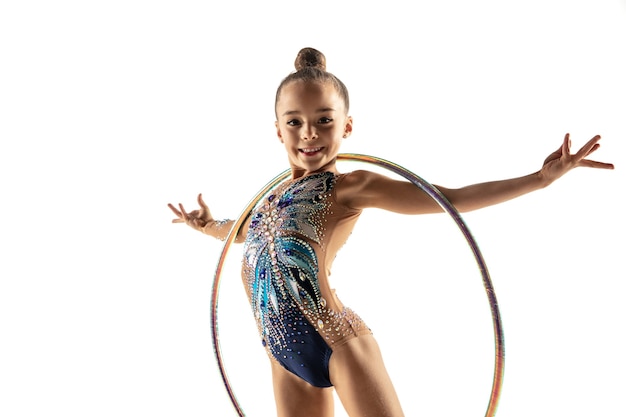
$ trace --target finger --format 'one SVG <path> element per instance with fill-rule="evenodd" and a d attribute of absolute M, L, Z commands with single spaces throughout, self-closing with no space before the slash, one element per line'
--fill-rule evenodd
<path fill-rule="evenodd" d="M 592 168 L 607 169 L 614 169 L 614 165 L 611 163 L 606 163 L 587 159 L 583 159 L 579 164 L 579 166 L 584 167 Z"/>
<path fill-rule="evenodd" d="M 561 150 L 562 155 L 569 155 L 570 153 L 571 145 L 570 134 L 566 132 Z"/>
<path fill-rule="evenodd" d="M 554 160 L 555 160 L 559 159 L 562 155 L 563 149 L 563 145 L 561 145 L 561 146 L 547 157 L 544 161 L 544 165 Z"/>
<path fill-rule="evenodd" d="M 185 221 L 188 221 L 189 217 L 188 213 L 185 210 L 182 204 L 179 203 L 179 205 L 181 216 Z"/>
<path fill-rule="evenodd" d="M 574 156 L 574 159 L 579 162 L 598 149 L 601 145 L 597 142 L 601 139 L 600 135 L 596 135 L 584 145 L 580 149 Z"/>
<path fill-rule="evenodd" d="M 600 146 L 600 144 L 599 143 L 595 143 L 592 147 L 587 153 L 587 155 L 588 155 L 596 151 Z"/>
<path fill-rule="evenodd" d="M 207 204 L 203 201 L 202 195 L 200 192 L 197 199 L 198 203 L 203 210 L 208 210 L 208 208 Z"/>
<path fill-rule="evenodd" d="M 556 158 L 560 157 L 563 153 L 563 145 L 561 145 L 560 147 L 550 154 L 549 158 L 555 159 Z"/>
<path fill-rule="evenodd" d="M 174 214 L 180 218 L 182 215 L 172 204 L 168 203 L 168 207 L 171 209 Z"/>
<path fill-rule="evenodd" d="M 168 206 L 177 217 L 178 218 L 172 219 L 172 223 L 184 223 L 184 219 L 182 217 L 182 213 L 176 209 L 173 205 L 168 203 Z"/>

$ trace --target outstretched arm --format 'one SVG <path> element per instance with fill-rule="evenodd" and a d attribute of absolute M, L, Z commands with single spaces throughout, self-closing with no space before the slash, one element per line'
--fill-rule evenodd
<path fill-rule="evenodd" d="M 225 240 L 234 224 L 234 220 L 215 220 L 212 216 L 209 208 L 203 200 L 201 194 L 199 194 L 197 200 L 200 209 L 187 212 L 182 204 L 179 203 L 178 208 L 171 204 L 167 205 L 177 217 L 171 223 L 184 223 L 198 231 L 221 240 Z M 247 224 L 240 229 L 235 241 L 240 243 L 246 235 L 242 232 L 247 228 Z"/>
<path fill-rule="evenodd" d="M 613 169 L 613 165 L 587 159 L 589 155 L 599 148 L 600 135 L 595 136 L 573 155 L 570 151 L 571 145 L 569 134 L 566 134 L 562 145 L 546 159 L 540 171 L 521 177 L 497 181 L 486 182 L 453 189 L 436 186 L 459 211 L 465 212 L 504 202 L 547 186 L 572 169 L 578 167 Z M 390 179 L 381 175 L 363 171 L 359 171 L 347 177 L 342 191 L 338 191 L 338 198 L 347 205 L 356 208 L 375 207 L 406 214 L 417 214 L 441 212 L 441 207 L 427 195 L 410 183 Z"/>
<path fill-rule="evenodd" d="M 599 148 L 600 135 L 596 135 L 590 140 L 576 153 L 571 154 L 571 139 L 567 133 L 561 146 L 546 158 L 540 171 L 522 177 L 473 185 L 454 190 L 442 191 L 447 197 L 463 211 L 469 211 L 504 202 L 536 190 L 546 187 L 571 170 L 577 167 L 585 167 L 605 169 L 614 169 L 612 164 L 595 161 L 586 158 Z"/>

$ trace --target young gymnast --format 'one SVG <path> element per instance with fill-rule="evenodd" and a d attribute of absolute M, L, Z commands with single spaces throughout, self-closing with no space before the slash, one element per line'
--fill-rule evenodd
<path fill-rule="evenodd" d="M 337 252 L 346 241 L 363 209 L 374 207 L 404 214 L 417 214 L 443 212 L 437 202 L 411 183 L 364 170 L 342 173 L 336 169 L 336 161 L 342 141 L 351 135 L 353 124 L 349 111 L 348 91 L 343 83 L 326 69 L 324 54 L 312 48 L 304 48 L 298 53 L 295 63 L 296 70 L 284 79 L 277 90 L 275 104 L 277 136 L 285 148 L 291 169 L 291 178 L 277 186 L 256 207 L 240 229 L 236 241 L 245 243 L 242 276 L 263 345 L 271 361 L 274 393 L 278 417 L 308 416 L 327 417 L 334 415 L 333 388 L 350 417 L 381 416 L 397 417 L 404 415 L 398 398 L 384 365 L 379 348 L 370 330 L 357 314 L 342 304 L 329 283 L 331 266 Z M 461 213 L 500 203 L 545 187 L 575 167 L 612 169 L 614 165 L 585 159 L 599 147 L 600 135 L 593 137 L 575 154 L 570 153 L 570 141 L 568 133 L 561 146 L 547 158 L 540 170 L 523 177 L 477 184 L 455 189 L 437 187 Z M 234 222 L 229 220 L 215 221 L 200 194 L 197 199 L 200 209 L 187 212 L 182 204 L 169 206 L 176 216 L 174 223 L 185 223 L 195 229 L 216 238 L 225 239 Z"/>

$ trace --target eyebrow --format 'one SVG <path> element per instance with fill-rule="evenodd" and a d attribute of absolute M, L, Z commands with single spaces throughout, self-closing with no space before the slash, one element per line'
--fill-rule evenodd
<path fill-rule="evenodd" d="M 316 113 L 322 113 L 330 111 L 335 111 L 335 109 L 329 107 L 325 107 L 316 110 Z M 301 113 L 300 111 L 296 110 L 288 110 L 281 115 L 283 116 L 287 116 Z"/>

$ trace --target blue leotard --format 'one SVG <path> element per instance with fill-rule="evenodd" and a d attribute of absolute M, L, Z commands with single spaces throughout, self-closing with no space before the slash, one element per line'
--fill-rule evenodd
<path fill-rule="evenodd" d="M 352 310 L 343 306 L 329 285 L 330 268 L 338 250 L 344 244 L 361 212 L 338 203 L 335 195 L 336 187 L 347 174 L 322 172 L 285 182 L 272 191 L 253 211 L 244 248 L 242 275 L 263 344 L 270 355 L 286 369 L 317 387 L 332 387 L 328 367 L 332 351 L 354 337 L 372 332 Z"/>

